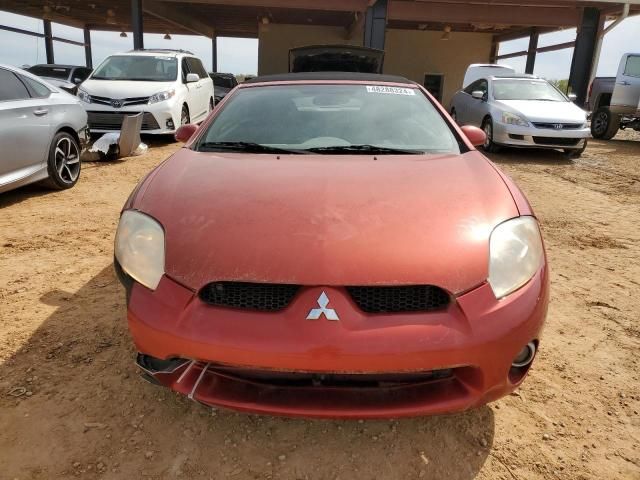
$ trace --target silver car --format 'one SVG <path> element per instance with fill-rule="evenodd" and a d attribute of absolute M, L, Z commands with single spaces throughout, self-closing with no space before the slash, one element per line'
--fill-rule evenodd
<path fill-rule="evenodd" d="M 87 115 L 77 98 L 25 71 L 17 68 L 0 65 L 0 193 L 28 184 L 41 181 L 53 189 L 66 189 L 75 185 L 80 175 L 80 155 L 89 138 L 87 123 Z"/>
<path fill-rule="evenodd" d="M 501 146 L 561 149 L 571 158 L 579 157 L 586 148 L 590 132 L 587 122 L 587 113 L 573 103 L 570 99 L 554 86 L 545 80 L 531 75 L 514 75 L 512 76 L 490 76 L 476 80 L 464 89 L 456 93 L 451 102 L 450 112 L 458 124 L 478 126 L 484 130 L 487 138 L 484 147 L 486 151 L 497 152 Z"/>

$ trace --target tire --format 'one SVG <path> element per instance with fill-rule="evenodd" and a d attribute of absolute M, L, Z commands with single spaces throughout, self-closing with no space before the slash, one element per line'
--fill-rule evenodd
<path fill-rule="evenodd" d="M 214 99 L 212 98 L 210 98 L 209 107 L 208 113 L 209 111 L 209 113 L 213 110 L 215 106 Z"/>
<path fill-rule="evenodd" d="M 585 139 L 583 147 L 579 149 L 565 149 L 564 152 L 565 158 L 571 160 L 580 158 L 586 149 L 589 142 Z"/>
<path fill-rule="evenodd" d="M 491 153 L 498 153 L 501 149 L 501 147 L 493 142 L 493 123 L 491 118 L 487 116 L 484 120 L 482 124 L 482 130 L 485 132 L 486 138 L 483 148 L 486 152 Z"/>
<path fill-rule="evenodd" d="M 42 183 L 50 188 L 58 190 L 68 189 L 74 186 L 77 182 L 80 176 L 81 167 L 80 156 L 81 151 L 77 141 L 72 135 L 66 132 L 58 132 L 54 137 L 49 150 L 47 166 L 49 177 Z"/>
<path fill-rule="evenodd" d="M 181 114 L 181 126 L 185 125 L 190 123 L 190 118 L 188 106 L 185 103 L 182 107 Z"/>
<path fill-rule="evenodd" d="M 452 108 L 450 115 L 456 124 L 458 123 L 457 120 L 457 114 L 455 108 Z"/>
<path fill-rule="evenodd" d="M 609 107 L 605 106 L 597 109 L 594 113 L 591 122 L 591 132 L 593 137 L 597 139 L 608 140 L 612 139 L 617 133 L 620 127 L 620 117 L 616 114 L 612 113 Z"/>

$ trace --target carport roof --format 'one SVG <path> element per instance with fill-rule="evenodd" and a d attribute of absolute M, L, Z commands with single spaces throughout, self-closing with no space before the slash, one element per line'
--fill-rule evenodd
<path fill-rule="evenodd" d="M 375 1 L 369 0 L 143 0 L 144 32 L 186 34 L 193 33 L 204 35 L 257 37 L 260 22 L 292 24 L 341 26 L 349 30 L 361 20 L 365 11 Z M 517 32 L 532 26 L 551 29 L 576 26 L 579 22 L 582 7 L 596 7 L 611 15 L 619 13 L 624 3 L 632 3 L 632 11 L 640 11 L 640 0 L 616 1 L 612 0 L 389 0 L 387 23 L 389 28 L 426 29 L 441 29 L 443 25 L 449 25 L 454 30 L 499 33 Z M 14 13 L 47 19 L 67 25 L 98 30 L 131 30 L 131 0 L 96 0 L 89 2 L 81 0 L 1 0 L 0 9 Z"/>

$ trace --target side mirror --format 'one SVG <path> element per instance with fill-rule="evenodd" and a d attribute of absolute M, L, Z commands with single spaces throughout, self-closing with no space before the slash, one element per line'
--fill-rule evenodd
<path fill-rule="evenodd" d="M 195 73 L 188 73 L 186 77 L 186 82 L 189 83 L 198 82 L 200 79 L 199 75 Z"/>
<path fill-rule="evenodd" d="M 475 99 L 480 100 L 484 100 L 485 96 L 485 93 L 482 91 L 473 91 L 472 93 L 472 97 Z"/>
<path fill-rule="evenodd" d="M 194 135 L 198 128 L 195 124 L 187 124 L 179 127 L 176 132 L 174 138 L 175 136 L 176 141 L 184 143 L 188 142 L 193 135 Z"/>
<path fill-rule="evenodd" d="M 486 136 L 485 132 L 481 129 L 474 126 L 467 125 L 460 128 L 472 145 L 476 147 L 484 145 L 486 140 Z"/>
<path fill-rule="evenodd" d="M 571 102 L 575 102 L 576 98 L 577 100 L 577 95 L 574 93 L 570 93 L 569 92 L 568 97 Z"/>
<path fill-rule="evenodd" d="M 72 80 L 73 83 L 77 85 L 79 85 L 83 81 L 82 79 L 78 77 L 74 77 Z"/>

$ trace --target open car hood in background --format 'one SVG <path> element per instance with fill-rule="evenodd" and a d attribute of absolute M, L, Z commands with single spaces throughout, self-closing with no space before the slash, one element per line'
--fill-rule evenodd
<path fill-rule="evenodd" d="M 324 46 L 308 46 L 291 49 L 289 53 L 289 71 L 293 73 L 298 72 L 313 72 L 324 71 L 341 72 L 382 73 L 384 58 L 384 51 L 363 47 L 343 45 L 326 45 Z"/>

